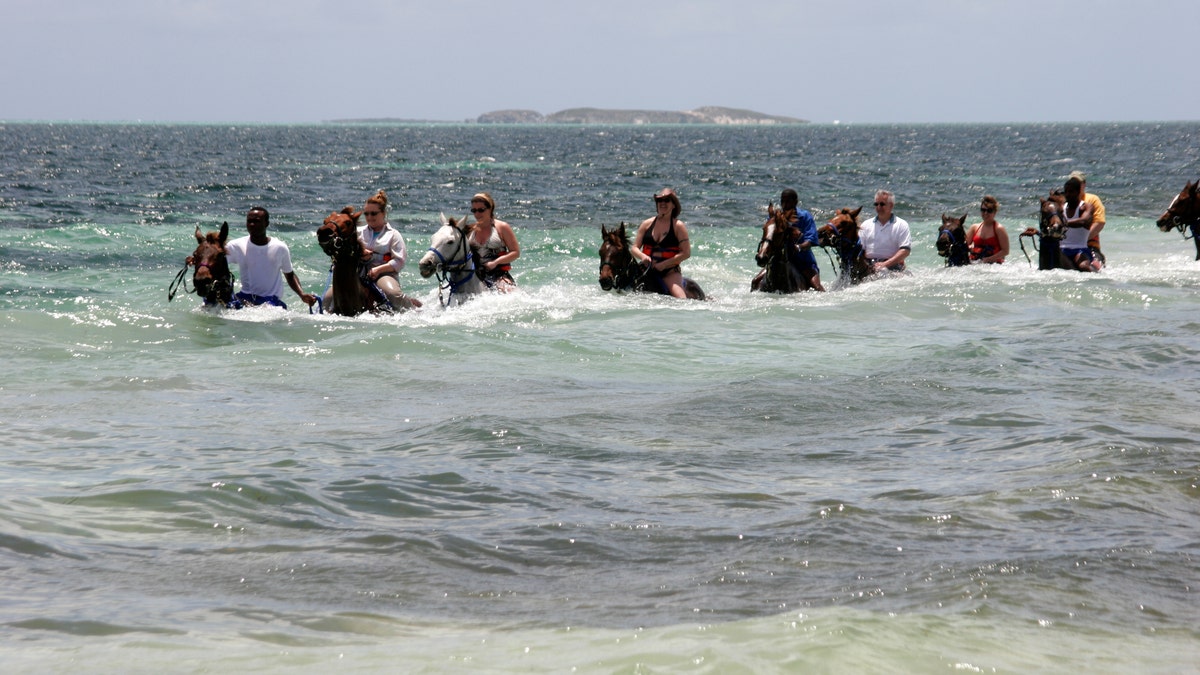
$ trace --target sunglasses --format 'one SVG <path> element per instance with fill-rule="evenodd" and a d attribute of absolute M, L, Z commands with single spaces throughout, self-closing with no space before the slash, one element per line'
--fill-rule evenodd
<path fill-rule="evenodd" d="M 489 209 L 485 207 L 483 208 L 472 208 L 470 209 L 472 213 L 477 214 L 485 212 L 489 210 Z"/>
<path fill-rule="evenodd" d="M 996 209 L 988 207 L 981 207 L 981 212 L 988 213 L 993 213 L 997 210 Z"/>
<path fill-rule="evenodd" d="M 673 201 L 668 197 L 664 197 L 662 198 L 655 198 L 654 200 L 656 204 L 670 203 Z"/>
<path fill-rule="evenodd" d="M 363 211 L 364 215 L 371 217 L 375 216 L 380 215 L 381 211 Z"/>
<path fill-rule="evenodd" d="M 876 201 L 878 202 L 874 202 L 874 206 L 878 207 L 883 206 L 887 206 L 889 202 Z"/>

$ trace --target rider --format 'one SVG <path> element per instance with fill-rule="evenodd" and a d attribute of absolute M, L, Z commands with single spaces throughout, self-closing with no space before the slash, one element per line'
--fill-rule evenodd
<path fill-rule="evenodd" d="M 691 255 L 690 241 L 685 223 L 677 219 L 681 209 L 680 199 L 672 189 L 666 188 L 654 195 L 657 215 L 642 222 L 637 232 L 631 253 L 642 263 L 657 273 L 665 291 L 677 298 L 687 298 L 683 277 L 679 265 Z"/>
<path fill-rule="evenodd" d="M 893 214 L 894 196 L 890 191 L 880 190 L 875 193 L 874 205 L 877 215 L 863 222 L 860 227 L 860 239 L 874 272 L 879 273 L 886 270 L 901 271 L 905 270 L 905 261 L 911 252 L 911 235 L 909 225 L 905 220 L 897 217 Z"/>
<path fill-rule="evenodd" d="M 819 268 L 815 257 L 811 250 L 818 242 L 816 223 L 809 211 L 798 208 L 798 195 L 795 190 L 788 188 L 782 191 L 780 197 L 780 206 L 785 216 L 799 235 L 790 254 L 792 263 L 808 281 L 810 286 L 817 291 L 825 291 L 820 281 Z"/>
<path fill-rule="evenodd" d="M 368 198 L 364 206 L 363 213 L 366 218 L 366 224 L 359 226 L 358 236 L 365 250 L 371 252 L 368 262 L 367 277 L 374 282 L 385 295 L 394 309 L 403 310 L 421 306 L 420 301 L 405 295 L 400 287 L 398 274 L 405 267 L 407 254 L 405 241 L 402 236 L 387 220 L 388 200 L 386 193 L 381 189 L 374 195 Z"/>
<path fill-rule="evenodd" d="M 255 305 L 267 304 L 287 308 L 286 304 L 279 297 L 282 292 L 281 276 L 286 279 L 290 288 L 310 307 L 317 301 L 316 296 L 305 292 L 292 268 L 289 247 L 277 238 L 271 238 L 266 233 L 269 223 L 269 214 L 265 208 L 256 206 L 250 209 L 246 217 L 246 227 L 249 234 L 226 244 L 227 259 L 238 264 L 241 275 L 241 289 L 234 298 L 244 304 Z"/>
<path fill-rule="evenodd" d="M 973 225 L 969 228 L 965 236 L 969 246 L 969 257 L 972 262 L 993 263 L 1003 263 L 1010 250 L 1007 232 L 1003 225 L 995 220 L 995 216 L 998 212 L 999 205 L 997 200 L 991 195 L 985 195 L 981 201 L 981 222 Z"/>
<path fill-rule="evenodd" d="M 486 191 L 474 195 L 471 200 L 471 211 L 474 215 L 476 222 L 470 241 L 471 247 L 482 263 L 476 268 L 480 278 L 491 289 L 504 292 L 511 290 L 517 286 L 510 272 L 512 264 L 520 255 L 520 248 L 512 228 L 507 222 L 495 219 L 494 214 L 495 201 Z"/>

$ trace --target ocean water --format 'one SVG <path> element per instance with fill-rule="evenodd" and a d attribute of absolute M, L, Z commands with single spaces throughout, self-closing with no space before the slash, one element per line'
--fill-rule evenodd
<path fill-rule="evenodd" d="M 1200 672 L 1200 317 L 1200 267 L 1191 242 L 1152 223 L 1187 179 L 1200 178 L 1200 124 L 1120 124 L 732 127 L 243 126 L 0 123 L 0 304 L 4 373 L 0 386 L 0 658 L 5 672 L 1056 672 Z M 228 222 L 239 236 L 250 205 L 265 205 L 307 291 L 322 291 L 329 267 L 312 234 L 324 216 L 384 188 L 415 259 L 444 213 L 461 216 L 474 192 L 489 190 L 522 243 L 517 292 L 440 310 L 435 283 L 406 268 L 401 281 L 427 308 L 398 316 L 347 318 L 310 314 L 289 291 L 290 310 L 210 311 L 183 294 L 168 302 L 167 287 L 194 246 L 191 232 Z M 815 295 L 750 294 L 759 224 L 783 187 L 794 187 L 820 222 L 839 207 L 869 204 L 876 188 L 891 188 L 915 235 L 909 274 Z M 597 283 L 599 228 L 652 216 L 651 193 L 670 185 L 680 192 L 695 251 L 683 267 L 713 298 L 706 303 L 602 292 Z M 1078 168 L 1109 212 L 1102 240 L 1111 265 L 1099 275 L 1036 271 L 1023 257 L 1015 234 L 1035 222 L 1037 200 Z M 996 195 L 1014 248 L 1006 265 L 946 270 L 933 246 L 941 212 L 975 215 L 983 193 Z M 828 256 L 818 252 L 826 284 L 833 280 Z"/>

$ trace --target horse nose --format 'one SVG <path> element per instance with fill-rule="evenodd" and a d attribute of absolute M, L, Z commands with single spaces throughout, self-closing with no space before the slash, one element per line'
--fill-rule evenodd
<path fill-rule="evenodd" d="M 603 277 L 598 280 L 600 285 L 603 290 L 608 291 L 612 289 L 613 285 L 613 280 L 609 277 Z"/>

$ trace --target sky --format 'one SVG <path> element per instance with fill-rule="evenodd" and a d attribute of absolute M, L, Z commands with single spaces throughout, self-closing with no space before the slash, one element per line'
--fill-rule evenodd
<path fill-rule="evenodd" d="M 1192 29 L 1200 19 L 1192 0 L 597 0 L 3 0 L 0 4 L 0 120 L 308 123 L 353 117 L 464 121 L 494 110 L 525 109 L 547 114 L 575 107 L 663 110 L 724 106 L 827 123 L 1167 121 L 1200 119 L 1200 59 Z"/>

